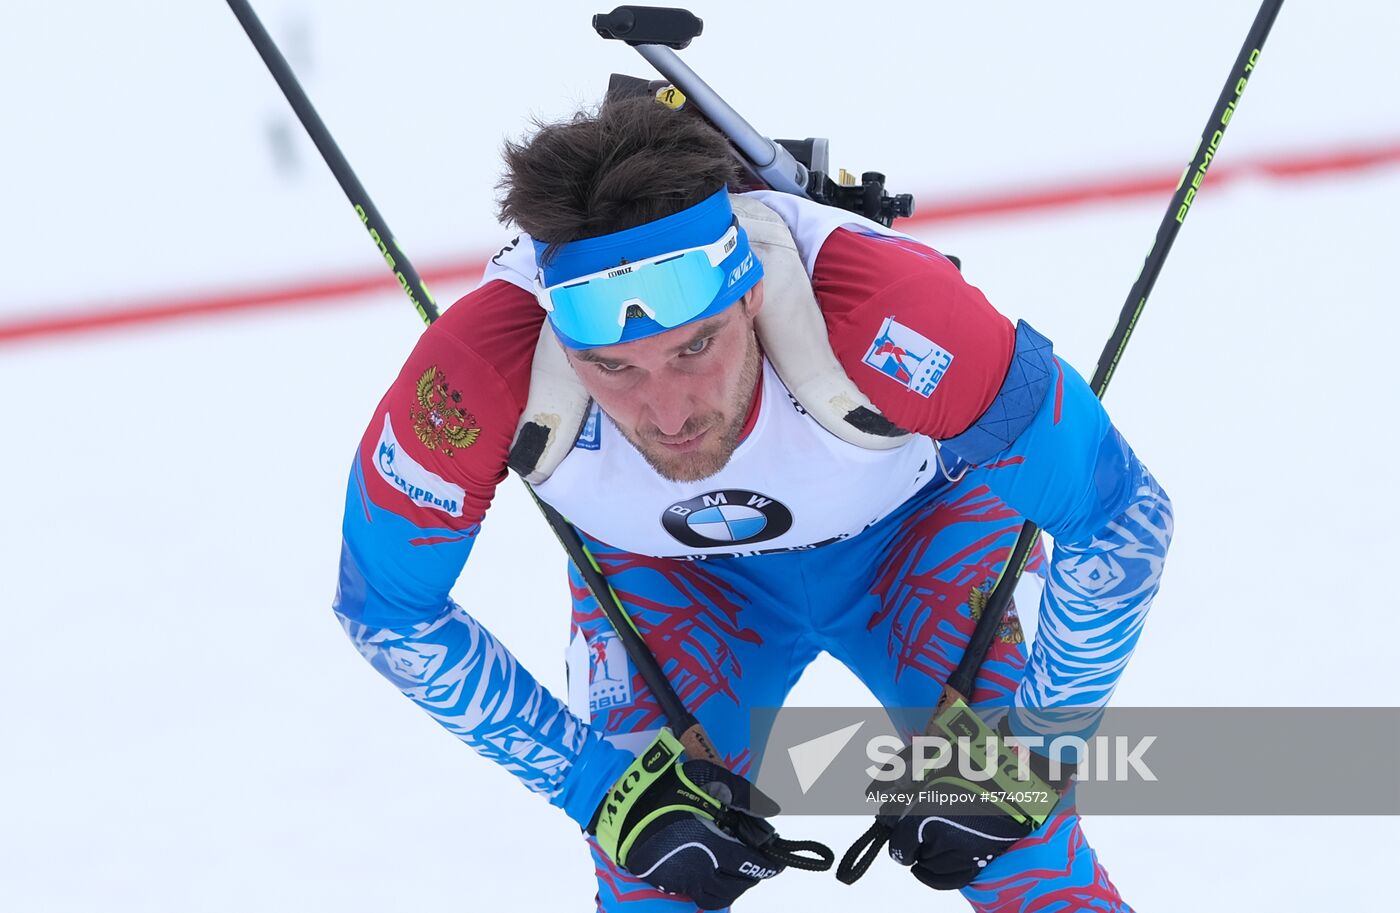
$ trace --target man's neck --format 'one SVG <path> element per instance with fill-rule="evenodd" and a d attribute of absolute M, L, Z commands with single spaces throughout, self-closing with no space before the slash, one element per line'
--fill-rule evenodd
<path fill-rule="evenodd" d="M 745 440 L 757 422 L 762 400 L 764 384 L 764 374 L 761 361 L 755 388 L 749 410 L 739 436 L 740 441 Z"/>

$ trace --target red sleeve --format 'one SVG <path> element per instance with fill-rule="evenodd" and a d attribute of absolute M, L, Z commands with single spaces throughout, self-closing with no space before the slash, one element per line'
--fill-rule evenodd
<path fill-rule="evenodd" d="M 989 407 L 1007 375 L 1015 343 L 1013 324 L 990 305 L 980 291 L 965 282 L 955 264 L 931 249 L 913 242 L 839 229 L 827 239 L 816 259 L 812 280 L 836 356 L 854 382 L 886 417 L 902 428 L 941 440 L 956 436 L 971 426 Z"/>
<path fill-rule="evenodd" d="M 504 281 L 488 283 L 462 298 L 426 330 L 378 406 L 360 444 L 359 459 L 367 496 L 375 505 L 409 520 L 417 527 L 468 530 L 480 523 L 493 497 L 496 485 L 506 476 L 508 452 L 528 393 L 531 362 L 544 314 L 532 295 Z"/>

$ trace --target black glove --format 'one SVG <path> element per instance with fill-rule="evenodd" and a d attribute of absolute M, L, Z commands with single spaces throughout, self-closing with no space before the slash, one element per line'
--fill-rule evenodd
<path fill-rule="evenodd" d="M 901 814 L 880 815 L 876 818 L 889 829 L 889 855 L 897 862 L 910 868 L 913 876 L 929 887 L 940 890 L 957 889 L 969 884 L 987 864 L 1033 830 L 1033 825 L 998 811 L 985 814 L 973 813 L 987 807 L 978 797 L 980 790 L 956 783 L 940 783 L 931 787 L 924 785 L 920 789 L 933 791 L 933 799 L 901 810 Z"/>
<path fill-rule="evenodd" d="M 959 889 L 973 881 L 990 862 L 1043 823 L 1064 790 L 1067 778 L 1053 782 L 1048 778 L 1048 761 L 1037 753 L 1016 749 L 1004 717 L 995 734 L 965 703 L 956 702 L 937 718 L 934 728 L 948 740 L 951 749 L 939 765 L 929 770 L 915 788 L 916 802 L 897 813 L 877 816 L 890 830 L 889 853 L 896 862 L 908 866 L 919 881 L 937 890 Z M 997 769 L 995 775 L 969 778 L 962 769 L 979 774 L 989 757 L 985 741 L 994 734 L 997 740 Z M 961 758 L 962 746 L 966 746 L 971 758 Z"/>
<path fill-rule="evenodd" d="M 1053 781 L 1049 779 L 1049 762 L 1040 755 L 1013 746 L 1003 720 L 1001 732 L 995 733 L 960 699 L 940 712 L 931 729 L 947 741 L 949 752 L 925 772 L 914 770 L 912 746 L 900 753 L 905 774 L 895 781 L 876 778 L 867 794 L 891 796 L 879 809 L 874 827 L 848 852 L 837 877 L 850 884 L 863 873 L 871 859 L 861 857 L 862 847 L 877 848 L 879 836 L 888 836 L 890 856 L 925 884 L 940 891 L 966 887 L 993 860 L 1042 824 L 1067 786 L 1068 772 Z M 987 763 L 987 738 L 997 737 L 996 769 L 982 776 Z M 961 757 L 964 743 L 970 757 Z"/>
<path fill-rule="evenodd" d="M 683 760 L 683 746 L 664 728 L 651 745 L 627 768 L 603 800 L 588 827 L 605 853 L 630 873 L 666 892 L 686 896 L 702 909 L 726 908 L 746 890 L 784 870 L 785 864 L 769 857 L 759 848 L 774 841 L 774 828 L 762 819 L 778 813 L 778 806 L 745 779 L 708 760 Z"/>

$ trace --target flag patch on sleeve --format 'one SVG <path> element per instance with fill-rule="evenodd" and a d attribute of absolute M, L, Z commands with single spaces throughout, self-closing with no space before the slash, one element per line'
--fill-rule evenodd
<path fill-rule="evenodd" d="M 863 359 L 864 363 L 898 382 L 910 390 L 926 398 L 931 395 L 948 370 L 954 356 L 919 333 L 901 324 L 892 317 L 887 316 Z"/>

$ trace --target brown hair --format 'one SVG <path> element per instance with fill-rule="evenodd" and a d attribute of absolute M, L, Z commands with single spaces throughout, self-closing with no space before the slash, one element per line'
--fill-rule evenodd
<path fill-rule="evenodd" d="M 568 120 L 550 124 L 535 121 L 536 132 L 520 142 L 506 141 L 503 152 L 507 172 L 497 186 L 500 192 L 498 217 L 504 223 L 514 222 L 534 238 L 553 246 L 616 232 L 668 216 L 697 203 L 736 180 L 738 168 L 727 140 L 712 126 L 688 112 L 672 111 L 650 96 L 609 100 L 595 111 L 580 111 Z"/>

